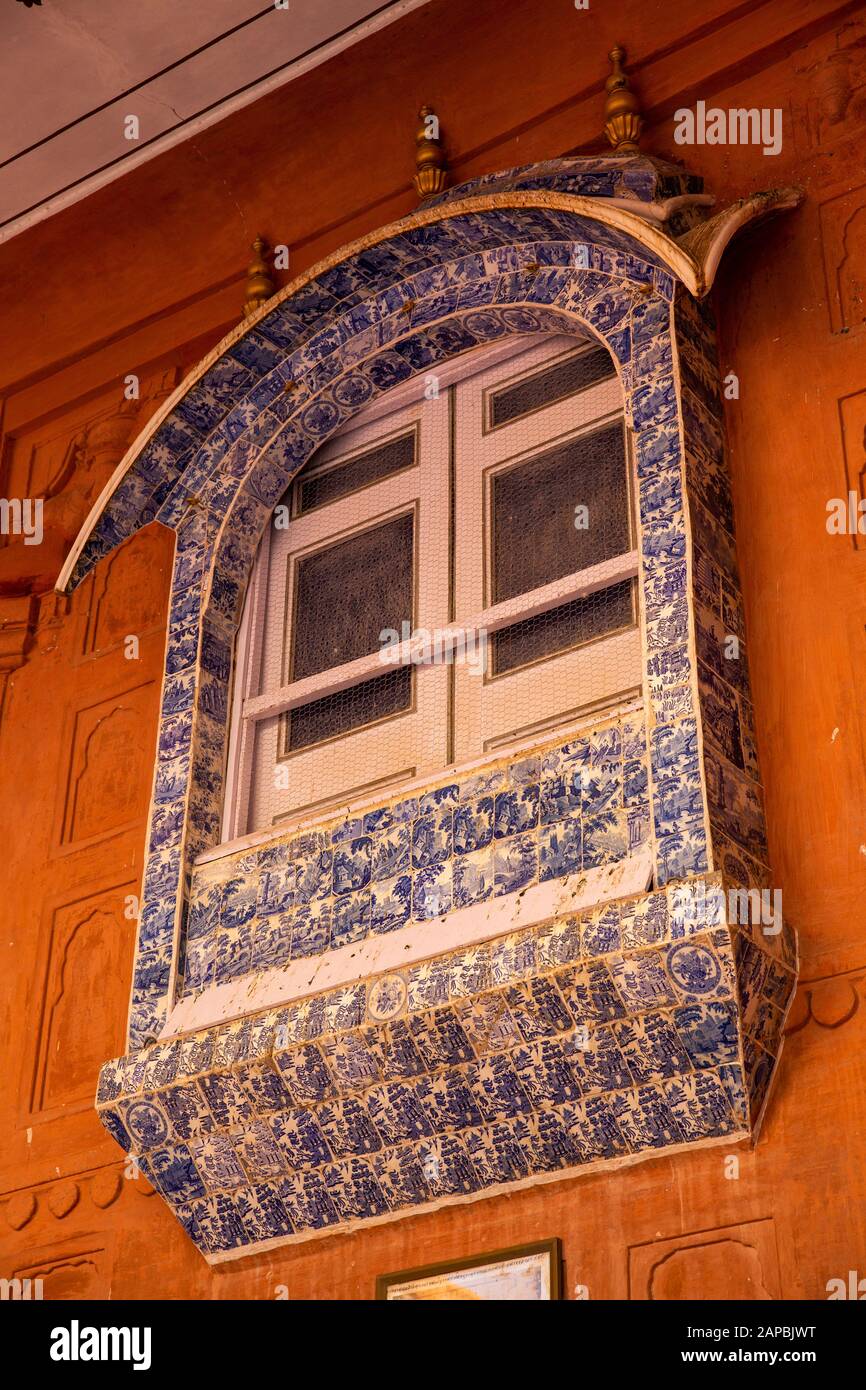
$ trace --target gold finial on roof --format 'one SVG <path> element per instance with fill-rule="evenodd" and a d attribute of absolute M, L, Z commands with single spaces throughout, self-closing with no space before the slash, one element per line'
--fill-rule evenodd
<path fill-rule="evenodd" d="M 257 236 L 252 246 L 253 258 L 247 268 L 246 297 L 244 305 L 244 315 L 249 316 L 274 294 L 276 286 L 270 274 L 265 256 L 268 247 L 263 238 Z"/>
<path fill-rule="evenodd" d="M 444 151 L 439 136 L 439 120 L 431 108 L 425 105 L 419 111 L 419 124 L 416 134 L 416 161 L 417 171 L 413 181 L 420 200 L 424 200 L 443 191 L 446 183 L 446 163 Z"/>
<path fill-rule="evenodd" d="M 605 121 L 605 131 L 616 155 L 632 155 L 640 152 L 638 143 L 643 123 L 637 98 L 631 90 L 628 75 L 623 71 L 622 63 L 626 55 L 621 45 L 615 45 L 608 55 L 612 66 L 612 71 L 606 82 Z"/>

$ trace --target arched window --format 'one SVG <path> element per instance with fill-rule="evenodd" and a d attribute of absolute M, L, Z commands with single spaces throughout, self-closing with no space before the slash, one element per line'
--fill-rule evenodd
<path fill-rule="evenodd" d="M 229 839 L 390 793 L 404 783 L 494 756 L 635 697 L 641 685 L 631 458 L 620 384 L 609 352 L 593 341 L 548 336 L 515 339 L 459 357 L 446 368 L 393 389 L 317 452 L 282 499 L 257 557 L 238 641 L 224 838 Z"/>

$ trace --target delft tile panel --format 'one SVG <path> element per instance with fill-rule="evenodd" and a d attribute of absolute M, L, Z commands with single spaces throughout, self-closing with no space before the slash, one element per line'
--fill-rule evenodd
<path fill-rule="evenodd" d="M 151 1052 L 179 986 L 192 991 L 323 952 L 568 873 L 612 862 L 647 840 L 654 846 L 657 885 L 704 873 L 719 862 L 738 882 L 763 883 L 767 870 L 745 645 L 731 662 L 725 636 L 744 633 L 710 322 L 675 289 L 666 265 L 631 238 L 574 210 L 496 205 L 416 227 L 409 220 L 386 241 L 353 253 L 286 297 L 205 370 L 147 444 L 114 495 L 81 557 L 73 580 L 154 515 L 178 531 L 159 746 L 129 1044 Z M 190 867 L 219 834 L 232 644 L 249 566 L 272 507 L 309 455 L 365 402 L 432 365 L 507 334 L 588 330 L 608 345 L 620 371 L 637 462 L 648 753 L 639 748 L 601 749 L 582 779 L 584 750 L 561 746 L 501 767 L 499 785 L 433 789 L 410 807 L 387 806 L 271 857 L 247 856 L 217 884 Z M 627 954 L 660 948 L 664 926 L 649 898 L 642 909 L 491 950 L 486 961 L 413 971 L 405 986 L 412 1027 L 388 1023 L 388 1048 L 331 1049 L 322 1074 L 309 1053 L 296 1063 L 307 1087 L 345 1085 L 353 1067 L 376 1067 L 383 1083 L 448 1065 L 453 1072 L 415 1099 L 436 1136 L 428 1155 L 406 1154 L 398 1141 L 355 1153 L 330 1136 L 372 1134 L 357 1112 L 337 1111 L 320 1130 L 329 1161 L 263 1191 L 260 1168 L 217 1144 L 222 1171 L 243 1174 L 243 1203 L 224 1189 L 193 1197 L 181 1153 L 156 1162 L 184 1194 L 177 1213 L 216 1252 L 261 1239 L 263 1229 L 322 1229 L 344 1220 L 375 1219 L 394 1194 L 414 1203 L 470 1191 L 480 1175 L 551 1172 L 572 1161 L 687 1140 L 718 1110 L 719 1087 L 740 1105 L 744 1059 L 750 1104 L 766 1096 L 779 1004 L 770 998 L 754 1017 L 747 1056 L 715 1061 L 718 1086 L 681 1084 L 670 1068 L 710 1056 L 726 1014 L 717 993 L 700 1008 L 716 1010 L 712 1027 L 691 1001 L 670 1002 L 687 978 L 714 980 L 709 958 L 699 955 L 636 970 Z M 443 198 L 541 189 L 650 201 L 698 191 L 699 183 L 655 160 L 574 160 L 489 177 Z M 244 1105 L 281 1104 L 293 1088 L 264 1051 L 238 1090 L 198 1086 L 178 1144 L 209 1144 L 213 1126 L 245 1122 Z M 567 983 L 570 998 L 603 1033 L 567 1068 L 594 1089 L 603 1077 L 631 1078 L 616 1106 L 575 1097 L 550 1049 L 564 1031 L 565 985 L 533 991 L 524 984 L 553 963 L 579 973 Z M 308 1000 L 280 1024 L 300 1048 L 361 1008 L 356 995 Z M 464 1076 L 481 1058 L 472 1037 L 546 1056 L 544 1081 L 524 1057 Z M 546 1086 L 563 1113 L 520 1112 L 519 1101 Z M 717 716 L 720 730 L 695 763 L 697 724 Z M 790 971 L 791 947 L 780 941 L 759 948 Z M 461 1012 L 446 1017 L 455 976 L 463 976 Z M 137 1143 L 118 1109 L 114 1131 Z M 243 1030 L 219 1043 L 246 1048 Z M 489 992 L 512 990 L 491 1008 Z M 189 895 L 186 932 L 177 931 Z"/>
<path fill-rule="evenodd" d="M 751 694 L 744 615 L 734 544 L 734 513 L 725 453 L 720 375 L 711 310 L 682 294 L 676 299 L 676 327 L 686 445 L 687 494 L 693 527 L 692 590 L 699 695 L 705 743 L 703 765 L 714 864 L 721 867 L 726 847 L 735 846 L 751 864 L 769 864 Z"/>
<path fill-rule="evenodd" d="M 701 179 L 665 162 L 643 156 L 629 158 L 579 157 L 552 160 L 480 177 L 448 190 L 429 201 L 433 205 L 481 193 L 504 192 L 520 189 L 531 190 L 544 188 L 586 196 L 635 198 L 644 201 L 661 200 L 703 190 Z"/>
<path fill-rule="evenodd" d="M 525 782 L 526 757 L 500 761 L 474 773 L 463 783 L 448 783 L 374 807 L 361 816 L 336 820 L 197 867 L 192 874 L 186 933 L 187 948 L 183 995 L 325 953 L 415 923 L 429 924 L 457 909 L 515 892 L 533 884 L 615 862 L 647 842 L 650 834 L 647 742 L 640 710 L 568 742 L 541 748 L 534 762 L 536 781 Z M 669 783 L 681 765 L 690 771 L 697 766 L 693 722 L 681 731 L 669 726 L 656 730 L 659 760 Z"/>
<path fill-rule="evenodd" d="M 782 1030 L 796 980 L 796 946 L 786 926 L 768 948 L 760 932 L 732 931 L 726 924 L 722 878 L 708 877 L 685 906 L 677 888 L 619 900 L 576 917 L 561 918 L 263 1014 L 174 1040 L 104 1065 L 96 1103 L 105 1128 L 138 1162 L 208 1260 L 218 1260 L 500 1191 L 509 1186 L 566 1177 L 693 1146 L 745 1138 L 756 1129 L 779 1058 Z"/>

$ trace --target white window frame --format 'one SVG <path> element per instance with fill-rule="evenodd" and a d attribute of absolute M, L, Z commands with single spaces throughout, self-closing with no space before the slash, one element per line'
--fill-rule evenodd
<path fill-rule="evenodd" d="M 256 725 L 261 721 L 354 686 L 384 673 L 380 651 L 259 695 L 246 694 L 257 682 L 262 656 L 271 530 L 267 527 L 251 575 L 249 591 L 237 637 L 222 834 L 223 844 L 240 839 L 251 842 L 285 830 L 292 822 L 291 816 L 281 825 L 245 832 L 251 793 Z M 624 553 L 487 608 L 473 616 L 471 625 L 490 634 L 621 582 L 636 578 L 640 572 L 639 551 L 635 546 Z M 538 335 L 510 340 L 478 354 L 478 365 L 468 372 L 466 354 L 437 369 L 439 391 L 464 382 L 538 346 Z M 399 412 L 424 397 L 425 384 L 423 376 L 389 391 L 379 402 L 363 411 L 364 425 Z M 389 670 L 415 661 L 423 653 L 426 639 L 423 635 L 394 647 Z M 440 655 L 457 647 L 468 624 L 453 622 L 453 631 L 443 627 Z M 630 435 L 625 430 L 630 516 L 634 514 L 633 463 Z M 417 780 L 413 777 L 388 785 L 363 799 L 370 804 Z M 621 410 L 598 418 L 575 434 L 592 431 L 623 417 Z M 312 819 L 322 819 L 347 802 L 339 796 Z M 586 351 L 596 350 L 599 344 L 590 339 L 584 346 Z M 485 429 L 485 433 L 498 433 L 508 425 Z M 307 823 L 312 818 L 299 813 L 297 821 Z M 466 766 L 486 760 L 476 755 Z M 346 429 L 358 428 L 359 416 Z M 624 702 L 613 697 L 612 709 Z M 536 365 L 526 373 L 542 370 Z"/>

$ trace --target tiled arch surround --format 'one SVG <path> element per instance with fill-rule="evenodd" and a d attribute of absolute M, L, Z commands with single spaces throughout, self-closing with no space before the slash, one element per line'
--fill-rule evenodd
<path fill-rule="evenodd" d="M 700 262 L 671 233 L 696 217 L 694 180 L 646 159 L 561 161 L 449 194 L 433 207 L 337 255 L 282 293 L 214 352 L 134 447 L 98 505 L 63 577 L 72 587 L 111 549 L 154 517 L 177 532 L 160 729 L 126 1056 L 104 1067 L 97 1101 L 106 1126 L 144 1165 L 208 1259 L 226 1258 L 268 1244 L 570 1172 L 574 1168 L 750 1133 L 764 1108 L 797 966 L 793 937 L 704 917 L 684 918 L 669 885 L 770 886 L 711 323 L 692 291 L 700 286 Z M 233 644 L 255 549 L 276 503 L 309 455 L 379 392 L 506 333 L 589 333 L 606 344 L 618 368 L 636 451 L 645 704 L 638 734 L 648 775 L 646 839 L 655 890 L 604 903 L 602 912 L 564 915 L 480 947 L 483 965 L 465 952 L 431 958 L 388 1024 L 371 1007 L 369 981 L 175 1037 L 162 1030 L 184 986 L 186 901 L 193 864 L 218 842 Z M 489 1007 L 511 1018 L 515 1047 L 488 1032 L 479 1043 L 460 1008 L 477 1018 Z M 412 1061 L 397 1066 L 397 1027 L 408 1028 Z M 742 640 L 739 659 L 730 659 L 730 635 Z M 238 873 L 263 869 L 241 856 Z"/>

